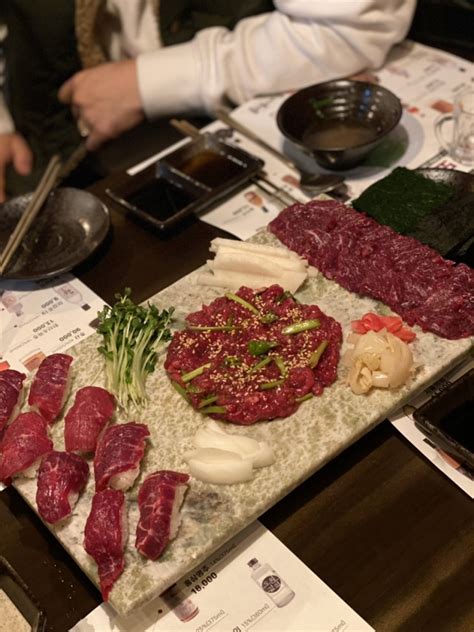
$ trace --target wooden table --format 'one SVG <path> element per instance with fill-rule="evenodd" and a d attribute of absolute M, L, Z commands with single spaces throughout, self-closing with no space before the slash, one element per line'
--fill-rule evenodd
<path fill-rule="evenodd" d="M 468 497 L 431 465 L 385 421 L 262 516 L 261 521 L 321 578 L 379 632 L 401 631 L 468 632 L 474 629 L 474 506 Z M 129 218 L 104 195 L 105 187 L 116 185 L 128 176 L 121 172 L 95 185 L 92 189 L 111 209 L 112 229 L 106 241 L 92 259 L 74 272 L 107 302 L 113 302 L 115 293 L 131 286 L 135 301 L 144 300 L 203 263 L 207 257 L 210 238 L 226 235 L 192 217 L 171 234 L 164 236 Z M 49 631 L 67 630 L 101 602 L 99 593 L 15 491 L 10 488 L 0 493 L 0 554 L 6 557 L 29 586 L 47 613 Z"/>

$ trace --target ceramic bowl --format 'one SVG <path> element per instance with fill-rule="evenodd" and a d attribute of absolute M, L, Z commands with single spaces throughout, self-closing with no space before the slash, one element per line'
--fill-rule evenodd
<path fill-rule="evenodd" d="M 312 154 L 319 165 L 327 169 L 338 170 L 348 169 L 361 163 L 370 151 L 390 132 L 397 126 L 402 114 L 401 102 L 392 92 L 378 85 L 361 81 L 342 79 L 316 84 L 295 92 L 281 105 L 277 114 L 277 124 L 283 135 L 308 153 Z"/>

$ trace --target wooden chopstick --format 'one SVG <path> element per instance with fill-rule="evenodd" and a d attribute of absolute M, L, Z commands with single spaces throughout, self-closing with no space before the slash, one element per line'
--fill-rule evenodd
<path fill-rule="evenodd" d="M 60 170 L 58 178 L 61 180 L 65 179 L 79 164 L 85 157 L 88 151 L 86 146 L 86 142 L 84 139 L 69 156 L 64 162 Z"/>
<path fill-rule="evenodd" d="M 191 138 L 196 139 L 204 135 L 197 128 L 189 122 L 183 119 L 179 120 L 179 119 L 174 118 L 170 120 L 170 124 L 183 134 L 184 136 L 188 136 Z"/>
<path fill-rule="evenodd" d="M 0 275 L 2 275 L 13 257 L 44 203 L 50 192 L 56 184 L 62 165 L 59 155 L 54 155 L 49 162 L 37 187 L 33 194 L 31 199 L 16 226 L 0 256 Z"/>
<path fill-rule="evenodd" d="M 286 204 L 302 203 L 301 201 L 294 196 L 289 192 L 275 184 L 275 183 L 268 178 L 266 172 L 259 172 L 253 179 L 254 183 L 257 179 L 261 182 L 263 182 L 273 188 L 275 192 L 282 196 L 286 196 L 287 200 Z"/>
<path fill-rule="evenodd" d="M 230 128 L 238 132 L 277 158 L 291 168 L 299 173 L 299 170 L 295 163 L 288 158 L 281 152 L 277 150 L 252 131 L 252 130 L 245 126 L 234 118 L 227 112 L 221 109 L 214 112 L 214 116 Z"/>

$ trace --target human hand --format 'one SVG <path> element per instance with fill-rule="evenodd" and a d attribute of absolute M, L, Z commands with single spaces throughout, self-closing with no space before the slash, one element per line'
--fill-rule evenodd
<path fill-rule="evenodd" d="M 144 118 L 144 114 L 138 87 L 136 64 L 135 59 L 103 64 L 93 68 L 81 71 L 75 74 L 60 87 L 58 94 L 59 100 L 70 105 L 74 113 L 83 127 L 88 130 L 86 145 L 89 150 L 95 150 L 106 141 L 115 138 L 127 130 L 139 124 Z"/>
<path fill-rule="evenodd" d="M 5 180 L 6 168 L 8 164 L 12 163 L 14 168 L 19 175 L 28 175 L 31 171 L 33 159 L 33 155 L 29 146 L 23 137 L 17 132 L 0 134 L 0 202 L 4 202 L 6 198 L 5 189 Z"/>

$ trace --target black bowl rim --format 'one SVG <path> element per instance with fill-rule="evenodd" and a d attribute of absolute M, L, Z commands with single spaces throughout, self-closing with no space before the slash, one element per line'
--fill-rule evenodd
<path fill-rule="evenodd" d="M 342 152 L 369 146 L 380 141 L 384 137 L 388 135 L 399 123 L 403 113 L 403 108 L 400 99 L 391 91 L 385 87 L 378 84 L 364 81 L 348 79 L 335 79 L 327 81 L 316 83 L 296 91 L 287 98 L 280 106 L 277 112 L 276 119 L 278 128 L 283 135 L 297 145 L 304 148 L 314 154 L 318 152 L 322 152 L 326 153 L 333 152 Z M 381 136 L 374 140 L 349 146 L 320 149 L 316 148 L 312 149 L 307 148 L 305 144 L 285 130 L 282 123 L 283 111 L 290 101 L 298 95 L 303 93 L 312 91 L 317 87 L 331 85 L 344 84 L 348 86 L 358 84 L 377 89 L 385 93 L 391 98 L 398 107 L 398 114 L 395 119 L 393 124 L 385 130 Z"/>
<path fill-rule="evenodd" d="M 67 195 L 72 193 L 93 199 L 101 210 L 103 214 L 104 222 L 96 237 L 97 241 L 96 245 L 85 255 L 72 264 L 65 264 L 59 268 L 53 269 L 48 272 L 44 273 L 21 274 L 6 271 L 3 275 L 0 275 L 0 281 L 35 281 L 52 278 L 68 272 L 85 261 L 97 250 L 104 240 L 110 230 L 111 224 L 111 214 L 109 209 L 100 197 L 94 193 L 85 189 L 81 189 L 77 187 L 60 187 L 53 189 L 44 204 L 48 204 L 50 196 L 66 194 Z M 35 191 L 29 191 L 9 199 L 0 204 L 0 212 L 4 205 L 10 203 L 13 199 L 20 198 L 30 199 Z"/>

